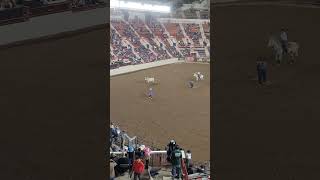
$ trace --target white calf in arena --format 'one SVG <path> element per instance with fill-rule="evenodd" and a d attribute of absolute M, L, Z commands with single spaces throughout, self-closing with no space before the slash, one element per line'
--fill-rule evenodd
<path fill-rule="evenodd" d="M 150 77 L 145 77 L 146 84 L 147 83 L 155 83 L 155 78 L 154 77 L 148 78 Z"/>

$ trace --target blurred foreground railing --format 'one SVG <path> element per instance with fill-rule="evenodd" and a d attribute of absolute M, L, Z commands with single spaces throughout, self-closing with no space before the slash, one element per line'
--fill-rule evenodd
<path fill-rule="evenodd" d="M 167 162 L 166 158 L 167 156 L 166 151 L 151 151 L 150 157 L 151 155 L 150 162 L 150 166 L 155 167 L 166 166 L 171 165 Z M 110 152 L 110 156 L 111 154 L 116 155 L 120 155 L 124 156 L 128 153 L 126 152 Z"/>

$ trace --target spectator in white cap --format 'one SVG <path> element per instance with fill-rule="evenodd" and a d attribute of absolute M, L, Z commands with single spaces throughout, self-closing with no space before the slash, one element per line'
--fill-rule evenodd
<path fill-rule="evenodd" d="M 191 159 L 192 159 L 191 152 L 190 150 L 187 150 L 186 155 L 186 165 L 188 169 L 190 167 Z"/>

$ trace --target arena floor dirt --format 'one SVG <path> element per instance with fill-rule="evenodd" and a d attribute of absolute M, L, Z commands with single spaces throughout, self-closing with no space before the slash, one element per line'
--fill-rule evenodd
<path fill-rule="evenodd" d="M 110 103 L 111 121 L 118 124 L 132 136 L 135 135 L 139 137 L 143 137 L 145 142 L 150 144 L 154 143 L 155 146 L 164 149 L 166 145 L 171 139 L 175 139 L 178 144 L 185 149 L 191 149 L 194 161 L 206 161 L 210 160 L 210 66 L 207 64 L 184 64 L 174 64 L 145 70 L 123 75 L 112 77 L 110 83 Z M 151 101 L 147 99 L 146 95 L 148 86 L 143 79 L 147 76 L 154 76 L 158 84 L 153 85 L 155 96 Z M 205 80 L 196 84 L 196 88 L 192 89 L 187 86 L 187 82 L 192 79 L 192 74 L 198 71 L 202 72 L 205 76 Z"/>
<path fill-rule="evenodd" d="M 319 127 L 320 87 L 319 83 L 320 69 L 319 49 L 320 15 L 320 9 L 271 6 L 252 6 L 220 7 L 213 7 L 213 25 L 215 61 L 212 69 L 213 79 L 212 115 L 214 120 L 214 158 L 216 165 L 217 179 L 265 180 L 292 179 L 298 180 L 309 179 L 319 179 L 320 173 L 320 147 L 318 141 L 320 134 Z M 272 66 L 271 53 L 266 47 L 268 36 L 279 31 L 281 27 L 287 27 L 289 31 L 289 40 L 301 43 L 300 56 L 294 65 L 283 64 L 279 67 Z M 268 56 L 269 65 L 268 74 L 272 84 L 268 87 L 256 88 L 256 82 L 249 79 L 256 74 L 255 61 L 258 56 Z"/>
<path fill-rule="evenodd" d="M 1 108 L 0 142 L 1 146 L 0 161 L 0 179 L 7 180 L 64 180 L 71 179 L 86 180 L 107 179 L 105 154 L 107 117 L 106 112 L 106 89 L 104 64 L 106 59 L 105 29 L 102 29 L 59 39 L 44 41 L 40 43 L 30 44 L 0 50 L 0 104 Z"/>

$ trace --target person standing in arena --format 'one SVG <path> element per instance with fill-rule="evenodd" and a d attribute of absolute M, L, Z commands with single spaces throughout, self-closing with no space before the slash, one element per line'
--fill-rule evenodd
<path fill-rule="evenodd" d="M 265 58 L 263 58 L 263 61 L 261 63 L 261 74 L 262 78 L 261 76 L 262 82 L 263 83 L 265 84 L 267 81 L 267 61 L 266 63 Z"/>
<path fill-rule="evenodd" d="M 288 50 L 288 38 L 287 31 L 283 28 L 282 28 L 280 33 L 280 37 L 281 43 L 285 53 L 287 54 Z"/>
<path fill-rule="evenodd" d="M 259 56 L 257 59 L 256 66 L 257 72 L 258 82 L 261 86 L 262 84 L 262 69 L 261 71 L 262 67 L 261 69 L 262 64 L 261 59 Z"/>
<path fill-rule="evenodd" d="M 152 89 L 150 86 L 148 93 L 148 97 L 151 101 L 154 95 L 153 87 Z"/>

